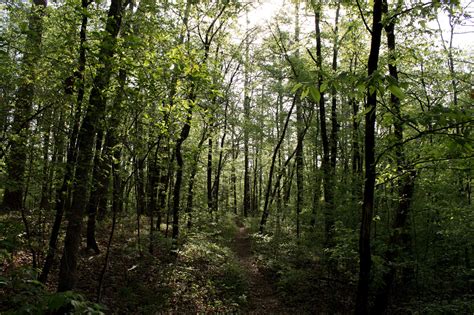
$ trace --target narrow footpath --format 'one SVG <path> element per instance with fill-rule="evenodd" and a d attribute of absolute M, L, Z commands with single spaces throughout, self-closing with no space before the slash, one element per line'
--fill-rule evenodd
<path fill-rule="evenodd" d="M 246 227 L 241 224 L 237 224 L 239 228 L 236 234 L 234 248 L 241 266 L 245 270 L 249 285 L 249 290 L 248 303 L 246 310 L 251 314 L 290 314 L 290 310 L 284 307 L 283 303 L 279 299 L 276 291 L 273 285 L 259 270 L 255 262 L 255 258 L 252 254 L 251 247 L 251 241 Z"/>

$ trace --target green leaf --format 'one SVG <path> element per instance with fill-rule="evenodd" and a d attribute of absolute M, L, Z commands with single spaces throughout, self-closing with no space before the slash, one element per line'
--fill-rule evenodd
<path fill-rule="evenodd" d="M 296 83 L 293 87 L 291 91 L 292 93 L 296 93 L 296 91 L 300 89 L 303 85 L 302 83 Z"/>
<path fill-rule="evenodd" d="M 317 103 L 318 102 L 320 101 L 321 96 L 319 90 L 314 86 L 310 86 L 309 89 L 309 93 L 313 101 Z"/>
<path fill-rule="evenodd" d="M 308 88 L 304 88 L 302 92 L 300 98 L 303 99 L 308 95 L 309 91 L 309 90 Z"/>
<path fill-rule="evenodd" d="M 66 304 L 68 300 L 67 299 L 63 294 L 54 294 L 49 298 L 48 305 L 48 309 L 53 311 L 58 310 Z"/>
<path fill-rule="evenodd" d="M 396 96 L 397 98 L 402 99 L 406 96 L 405 95 L 403 91 L 396 85 L 389 85 L 388 88 L 392 94 Z"/>
<path fill-rule="evenodd" d="M 321 93 L 322 93 L 327 90 L 328 86 L 329 85 L 325 82 L 321 84 L 320 89 L 319 89 Z"/>
<path fill-rule="evenodd" d="M 369 106 L 365 108 L 364 109 L 360 114 L 361 115 L 365 115 L 369 113 L 373 108 L 373 106 Z"/>

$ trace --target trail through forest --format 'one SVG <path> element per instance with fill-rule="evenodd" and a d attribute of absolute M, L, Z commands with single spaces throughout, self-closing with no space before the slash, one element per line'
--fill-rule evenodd
<path fill-rule="evenodd" d="M 0 0 L 0 315 L 33 314 L 236 314 L 474 314 L 474 193 L 474 103 L 473 68 L 474 0 L 428 1 L 261 0 L 257 1 Z"/>
<path fill-rule="evenodd" d="M 290 314 L 289 310 L 284 307 L 282 302 L 280 301 L 274 286 L 264 275 L 259 269 L 256 263 L 255 258 L 251 250 L 251 241 L 246 227 L 241 223 L 237 221 L 238 230 L 235 237 L 234 249 L 237 255 L 238 260 L 246 274 L 249 286 L 248 290 L 249 294 L 247 307 L 250 312 L 256 314 Z"/>

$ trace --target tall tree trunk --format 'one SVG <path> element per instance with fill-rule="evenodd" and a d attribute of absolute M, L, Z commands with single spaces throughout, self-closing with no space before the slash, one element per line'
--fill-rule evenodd
<path fill-rule="evenodd" d="M 313 160 L 313 182 L 314 184 L 313 189 L 312 212 L 312 216 L 310 224 L 314 228 L 316 224 L 317 215 L 320 210 L 321 186 L 322 180 L 323 180 L 320 168 L 319 167 L 319 160 L 318 156 L 319 144 L 320 124 L 318 115 L 315 115 L 315 121 L 316 129 L 314 133 L 314 142 L 313 147 L 314 145 Z"/>
<path fill-rule="evenodd" d="M 332 177 L 335 179 L 336 173 L 337 148 L 338 142 L 338 136 L 339 124 L 337 118 L 337 93 L 334 84 L 331 89 L 332 104 L 331 105 L 331 126 L 330 149 L 330 160 Z M 338 36 L 339 24 L 340 2 L 337 2 L 334 30 L 333 52 L 332 67 L 333 75 L 335 75 L 338 67 L 338 61 L 339 41 Z"/>
<path fill-rule="evenodd" d="M 187 227 L 188 229 L 192 227 L 192 213 L 193 209 L 194 191 L 195 177 L 198 171 L 198 167 L 199 155 L 201 154 L 201 150 L 207 134 L 207 130 L 204 130 L 200 141 L 198 144 L 194 157 L 191 167 L 190 176 L 189 175 L 188 186 L 187 201 L 185 211 L 187 215 Z"/>
<path fill-rule="evenodd" d="M 213 149 L 213 124 L 211 123 L 209 129 L 210 127 L 210 131 L 208 141 L 208 145 L 207 166 L 207 197 L 208 211 L 212 214 L 213 207 L 213 203 L 212 182 L 212 171 Z"/>
<path fill-rule="evenodd" d="M 407 174 L 403 174 L 406 170 L 407 165 L 402 143 L 403 143 L 403 123 L 401 120 L 401 103 L 399 98 L 392 93 L 390 99 L 390 103 L 394 116 L 394 133 L 396 140 L 400 145 L 395 147 L 395 154 L 398 174 L 401 178 L 398 182 L 399 188 L 398 205 L 395 213 L 395 217 L 392 224 L 392 230 L 387 245 L 387 249 L 383 256 L 385 261 L 386 271 L 383 275 L 383 282 L 376 295 L 373 311 L 374 314 L 384 314 L 390 301 L 392 288 L 396 273 L 396 261 L 402 251 L 408 250 L 410 235 L 406 230 L 407 220 L 414 191 L 415 178 L 416 174 L 414 170 L 410 170 Z M 393 80 L 398 83 L 398 70 L 396 64 L 395 18 L 393 16 L 384 27 L 387 39 L 387 45 L 389 52 L 389 73 Z M 388 2 L 384 0 L 383 5 L 384 14 L 388 17 Z"/>
<path fill-rule="evenodd" d="M 319 111 L 320 128 L 323 150 L 322 168 L 323 172 L 323 184 L 324 206 L 325 228 L 325 242 L 327 246 L 330 246 L 332 242 L 334 225 L 334 213 L 333 195 L 332 178 L 330 162 L 330 153 L 329 140 L 327 132 L 325 98 L 324 93 L 320 92 Z M 322 6 L 320 2 L 317 5 L 315 0 L 312 0 L 313 7 L 315 14 L 316 46 L 316 58 L 318 69 L 318 86 L 319 88 L 323 85 L 322 62 L 322 49 L 320 25 L 320 21 Z"/>
<path fill-rule="evenodd" d="M 301 96 L 301 92 L 297 90 L 295 98 L 296 106 L 296 124 L 297 136 L 296 159 L 296 181 L 297 185 L 296 212 L 296 234 L 299 239 L 301 231 L 300 222 L 300 215 L 302 208 L 304 200 L 303 201 L 304 191 L 304 166 L 303 151 L 304 153 L 303 144 L 303 136 L 304 124 L 302 103 Z M 299 18 L 299 0 L 295 1 L 295 41 L 298 46 L 299 44 L 299 35 L 300 31 Z M 299 58 L 299 46 L 296 52 L 296 57 Z"/>
<path fill-rule="evenodd" d="M 125 86 L 126 76 L 126 71 L 120 68 L 118 76 L 118 82 L 119 86 L 111 107 L 110 123 L 102 146 L 103 131 L 99 130 L 96 141 L 96 155 L 94 159 L 93 178 L 93 182 L 95 186 L 91 188 L 91 194 L 89 199 L 87 229 L 87 249 L 92 250 L 98 254 L 100 251 L 95 238 L 96 226 L 96 218 L 99 206 L 105 207 L 107 203 L 107 199 L 112 163 L 112 150 L 117 144 L 117 131 L 121 122 L 120 115 L 120 108 L 123 97 L 123 90 Z"/>
<path fill-rule="evenodd" d="M 93 162 L 92 181 L 89 200 L 87 207 L 87 216 L 88 218 L 87 222 L 86 249 L 94 251 L 97 255 L 100 251 L 95 237 L 96 217 L 97 211 L 100 195 L 101 190 L 99 186 L 105 181 L 99 177 L 104 176 L 103 169 L 102 171 L 103 166 L 101 161 L 103 157 L 102 150 L 103 150 L 102 143 L 104 139 L 104 135 L 101 127 L 96 138 L 95 154 Z"/>
<path fill-rule="evenodd" d="M 50 181 L 52 178 L 50 177 L 51 171 L 53 167 L 49 161 L 50 144 L 51 134 L 51 118 L 56 114 L 50 111 L 43 115 L 43 123 L 47 126 L 43 126 L 44 130 L 43 141 L 43 166 L 42 170 L 40 204 L 39 206 L 41 210 L 49 209 L 50 203 Z"/>
<path fill-rule="evenodd" d="M 243 213 L 244 217 L 247 217 L 250 211 L 251 204 L 250 203 L 250 177 L 249 154 L 249 137 L 248 126 L 244 126 L 244 182 L 243 205 Z M 244 120 L 248 123 L 250 119 L 250 97 L 245 95 L 244 100 L 244 116 L 245 116 Z"/>
<path fill-rule="evenodd" d="M 98 124 L 104 117 L 106 101 L 105 90 L 109 84 L 112 68 L 112 64 L 109 60 L 115 55 L 116 42 L 122 19 L 123 5 L 121 0 L 112 0 L 110 5 L 106 27 L 106 34 L 102 41 L 99 53 L 99 65 L 101 66 L 94 79 L 89 101 L 89 106 L 78 136 L 78 152 L 76 174 L 76 178 L 74 183 L 73 200 L 72 206 L 68 214 L 69 223 L 67 227 L 64 248 L 60 266 L 59 276 L 58 291 L 66 291 L 74 288 L 77 277 L 77 267 L 78 253 L 81 239 L 82 221 L 84 209 L 87 201 L 86 196 L 89 189 L 89 181 L 93 151 L 93 142 Z"/>
<path fill-rule="evenodd" d="M 292 104 L 286 118 L 284 126 L 279 138 L 278 142 L 273 151 L 271 163 L 269 172 L 265 194 L 265 198 L 263 211 L 260 223 L 259 232 L 263 234 L 265 229 L 266 224 L 269 214 L 269 207 L 270 193 L 272 188 L 273 174 L 275 166 L 277 156 L 280 148 L 284 140 L 292 112 L 296 104 L 297 96 L 294 96 Z"/>
<path fill-rule="evenodd" d="M 236 129 L 232 128 L 232 134 L 231 132 L 232 137 L 231 140 L 232 146 L 231 151 L 232 155 L 231 170 L 231 175 L 230 175 L 232 191 L 233 201 L 232 205 L 233 209 L 233 213 L 237 215 L 238 213 L 237 189 L 237 180 L 236 169 L 235 165 L 238 155 L 238 144 L 235 143 L 235 139 L 234 134 L 235 134 L 235 130 Z"/>
<path fill-rule="evenodd" d="M 371 93 L 371 87 L 367 86 L 367 99 L 365 121 L 365 180 L 359 243 L 359 258 L 360 264 L 358 284 L 356 304 L 356 314 L 368 314 L 369 291 L 371 264 L 371 246 L 370 241 L 372 220 L 374 205 L 374 195 L 376 174 L 375 155 L 375 131 L 376 113 L 377 97 L 376 90 Z M 371 77 L 377 69 L 381 42 L 382 24 L 382 0 L 374 0 L 371 45 L 368 63 L 368 76 Z"/>
<path fill-rule="evenodd" d="M 156 149 L 152 151 L 154 152 L 148 157 L 148 170 L 147 177 L 148 175 L 147 184 L 147 213 L 152 217 L 156 216 L 157 208 L 157 193 L 159 174 L 158 159 L 158 155 L 160 144 L 158 141 Z M 158 231 L 160 227 L 157 222 L 156 227 Z"/>
<path fill-rule="evenodd" d="M 214 209 L 215 214 L 219 209 L 219 194 L 221 178 L 224 160 L 224 149 L 225 141 L 227 134 L 228 109 L 229 105 L 229 101 L 228 98 L 225 102 L 224 112 L 223 133 L 220 141 L 219 148 L 219 157 L 214 182 L 212 190 L 213 191 Z M 232 78 L 231 81 L 232 84 Z"/>
<path fill-rule="evenodd" d="M 355 205 L 362 199 L 362 180 L 363 164 L 363 160 L 361 156 L 360 137 L 360 127 L 359 129 L 360 121 L 358 116 L 359 114 L 359 103 L 354 96 L 351 96 L 349 102 L 351 106 L 352 112 L 351 118 L 352 122 L 352 133 L 351 137 L 352 149 L 352 163 L 351 161 L 352 169 L 352 198 Z M 353 57 L 355 58 L 351 58 L 350 65 L 350 69 L 351 73 L 355 73 L 357 69 L 357 57 Z"/>
<path fill-rule="evenodd" d="M 183 167 L 184 162 L 183 161 L 181 150 L 182 143 L 186 140 L 189 134 L 193 108 L 190 106 L 186 112 L 185 122 L 182 128 L 178 139 L 176 143 L 175 151 L 174 155 L 177 163 L 176 178 L 173 190 L 172 213 L 173 211 L 173 228 L 172 237 L 176 240 L 179 234 L 179 223 L 180 201 Z M 188 19 L 193 1 L 187 0 L 183 19 L 184 29 L 179 38 L 179 44 L 183 44 L 185 39 L 186 32 L 188 32 Z M 176 92 L 178 73 L 175 72 L 172 79 L 171 89 L 169 99 L 170 106 L 173 106 L 173 99 Z M 168 235 L 169 219 L 169 210 L 168 208 L 166 223 L 166 236 Z M 192 86 L 190 91 L 191 101 L 194 101 L 194 86 Z M 167 177 L 169 181 L 171 176 Z M 206 51 L 206 57 L 208 52 Z"/>
<path fill-rule="evenodd" d="M 107 247 L 104 264 L 99 277 L 97 292 L 97 302 L 100 303 L 101 302 L 103 283 L 105 275 L 107 270 L 110 257 L 111 250 L 111 246 L 116 226 L 117 214 L 121 212 L 123 203 L 122 197 L 123 193 L 123 185 L 120 172 L 121 170 L 121 149 L 116 148 L 112 147 L 112 152 L 108 152 L 114 157 L 110 159 L 114 162 L 111 167 L 111 171 L 113 180 L 112 207 L 112 225 Z M 114 134 L 111 139 L 111 143 L 118 143 L 117 139 Z"/>
<path fill-rule="evenodd" d="M 191 122 L 194 108 L 197 96 L 196 93 L 197 87 L 192 80 L 188 96 L 188 98 L 190 105 L 185 114 L 185 121 L 178 138 L 176 142 L 175 153 L 175 157 L 177 165 L 175 184 L 173 190 L 172 212 L 173 216 L 172 231 L 172 239 L 177 240 L 179 233 L 179 217 L 181 208 L 180 204 L 180 200 L 184 163 L 182 155 L 182 146 L 185 140 L 188 138 L 191 127 Z M 209 54 L 210 47 L 213 39 L 217 31 L 214 31 L 214 26 L 216 22 L 222 15 L 227 7 L 227 3 L 222 6 L 220 11 L 211 23 L 206 32 L 205 40 L 203 40 L 204 52 L 204 56 L 201 64 L 206 64 Z M 188 0 L 186 7 L 185 20 L 185 24 L 187 27 L 187 15 L 189 13 L 192 1 Z"/>
<path fill-rule="evenodd" d="M 82 0 L 81 2 L 83 13 L 82 12 L 80 35 L 78 66 L 78 71 L 72 75 L 78 79 L 78 89 L 76 102 L 76 106 L 73 119 L 71 123 L 72 128 L 67 149 L 65 171 L 63 176 L 62 183 L 56 190 L 55 195 L 55 216 L 52 228 L 48 247 L 48 251 L 39 279 L 42 283 L 46 283 L 50 271 L 53 265 L 57 249 L 57 243 L 64 212 L 65 208 L 68 204 L 69 197 L 68 194 L 70 183 L 73 179 L 77 154 L 76 145 L 77 137 L 79 129 L 85 90 L 84 74 L 86 63 L 86 41 L 88 17 L 87 8 L 89 3 L 88 0 Z M 64 145 L 62 137 L 59 140 L 58 148 Z M 63 123 L 61 123 L 59 128 L 63 128 Z"/>
<path fill-rule="evenodd" d="M 257 193 L 258 185 L 258 168 L 260 167 L 258 162 L 259 150 L 257 142 L 257 136 L 254 140 L 253 149 L 254 147 L 253 162 L 253 170 L 251 194 L 251 202 L 252 216 L 256 213 L 257 209 L 258 199 Z"/>
<path fill-rule="evenodd" d="M 29 20 L 26 44 L 21 65 L 22 69 L 22 80 L 17 91 L 12 124 L 11 133 L 17 137 L 10 142 L 10 151 L 6 161 L 6 184 L 2 206 L 3 210 L 10 210 L 17 211 L 23 208 L 24 176 L 27 159 L 27 146 L 28 140 L 29 122 L 33 105 L 34 90 L 36 77 L 36 67 L 41 57 L 41 47 L 43 28 L 42 16 L 47 4 L 46 0 L 33 0 L 31 11 L 28 18 Z"/>
<path fill-rule="evenodd" d="M 182 145 L 188 137 L 190 132 L 193 107 L 190 106 L 186 114 L 186 120 L 179 137 L 176 143 L 175 151 L 175 155 L 177 166 L 176 176 L 175 183 L 173 190 L 173 202 L 172 211 L 173 215 L 172 232 L 172 237 L 175 241 L 179 235 L 179 225 L 180 203 L 180 197 L 184 164 L 182 154 Z M 194 102 L 194 95 L 189 98 Z"/>
<path fill-rule="evenodd" d="M 111 110 L 110 126 L 106 136 L 103 152 L 103 168 L 102 170 L 105 175 L 102 179 L 107 178 L 106 182 L 109 183 L 109 174 L 111 175 L 113 184 L 112 187 L 112 225 L 106 251 L 104 265 L 99 277 L 97 293 L 97 302 L 100 303 L 104 277 L 108 267 L 111 249 L 111 245 L 116 225 L 117 214 L 121 212 L 123 207 L 123 186 L 121 174 L 121 159 L 122 155 L 120 146 L 118 147 L 119 141 L 118 130 L 121 120 L 121 116 L 119 115 L 123 98 L 127 75 L 124 69 L 119 70 L 118 78 L 119 88 L 115 97 Z M 100 188 L 105 189 L 104 185 Z"/>
<path fill-rule="evenodd" d="M 247 217 L 250 211 L 250 184 L 249 149 L 249 135 L 250 113 L 251 97 L 250 99 L 249 84 L 250 84 L 249 79 L 249 40 L 246 36 L 245 42 L 245 46 L 244 89 L 244 97 L 243 101 L 244 113 L 244 126 L 243 130 L 244 142 L 244 181 L 243 204 L 243 213 L 244 217 Z M 249 24 L 248 17 L 248 12 L 246 12 L 247 25 L 247 29 Z"/>
<path fill-rule="evenodd" d="M 163 220 L 163 214 L 166 207 L 167 193 L 170 180 L 170 169 L 169 171 L 170 163 L 168 143 L 164 144 L 166 145 L 161 145 L 159 152 L 158 160 L 158 164 L 160 168 L 159 172 L 158 193 L 158 207 L 156 213 L 156 225 L 159 229 Z M 165 140 L 168 142 L 168 139 Z"/>

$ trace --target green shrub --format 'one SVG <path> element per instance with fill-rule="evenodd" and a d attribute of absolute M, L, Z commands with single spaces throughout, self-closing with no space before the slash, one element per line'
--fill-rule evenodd
<path fill-rule="evenodd" d="M 0 277 L 0 290 L 5 293 L 0 306 L 0 311 L 4 314 L 49 314 L 52 312 L 59 312 L 67 314 L 103 314 L 105 308 L 101 305 L 87 301 L 82 295 L 75 292 L 70 291 L 58 293 L 51 293 L 47 292 L 42 284 L 36 280 L 36 272 L 29 268 L 23 268 L 12 271 L 6 276 Z"/>

